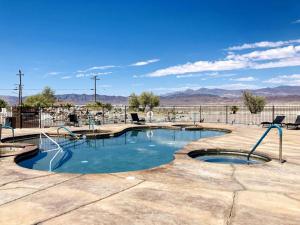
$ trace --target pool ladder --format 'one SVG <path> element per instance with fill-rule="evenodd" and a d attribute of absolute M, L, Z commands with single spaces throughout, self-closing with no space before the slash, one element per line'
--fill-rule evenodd
<path fill-rule="evenodd" d="M 59 128 L 58 126 L 57 133 L 59 136 L 59 130 L 62 129 L 66 130 L 70 136 L 74 137 L 75 138 L 80 139 L 78 135 L 74 133 L 70 130 L 64 126 L 60 126 Z"/>
<path fill-rule="evenodd" d="M 248 162 L 249 160 L 251 155 L 261 143 L 270 131 L 271 129 L 276 128 L 277 128 L 279 137 L 279 162 L 282 163 L 286 161 L 282 159 L 282 143 L 283 135 L 282 128 L 278 125 L 274 124 L 270 126 L 265 132 L 249 153 L 247 157 Z"/>
<path fill-rule="evenodd" d="M 0 143 L 1 141 L 2 135 L 1 137 L 2 133 L 2 129 L 10 129 L 12 131 L 12 135 L 13 141 L 14 143 L 14 139 L 15 135 L 14 132 L 14 128 L 10 127 L 12 126 L 4 125 L 0 124 Z"/>
<path fill-rule="evenodd" d="M 42 135 L 46 137 L 48 139 L 54 144 L 57 146 L 57 147 L 53 149 L 43 151 L 46 152 L 57 151 L 50 161 L 49 164 L 49 172 L 53 171 L 52 170 L 52 163 L 55 158 L 56 158 L 59 153 L 63 152 L 63 148 L 54 140 L 46 134 L 46 133 L 41 131 L 40 134 L 40 149 L 43 142 Z"/>

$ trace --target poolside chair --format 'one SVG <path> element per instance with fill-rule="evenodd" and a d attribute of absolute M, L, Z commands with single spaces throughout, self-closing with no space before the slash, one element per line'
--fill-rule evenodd
<path fill-rule="evenodd" d="M 73 126 L 79 126 L 79 123 L 78 118 L 76 114 L 70 114 L 68 116 L 70 124 L 71 123 L 75 125 Z"/>
<path fill-rule="evenodd" d="M 274 122 L 263 122 L 261 123 L 262 127 L 268 127 L 268 126 L 276 124 L 282 126 L 284 123 L 283 122 L 285 118 L 285 116 L 276 116 L 276 118 L 272 121 Z"/>
<path fill-rule="evenodd" d="M 298 128 L 300 125 L 300 115 L 298 115 L 294 123 L 286 123 L 286 128 L 289 129 L 289 127 Z"/>
<path fill-rule="evenodd" d="M 137 113 L 131 113 L 132 123 L 141 124 L 145 124 L 145 119 L 139 119 L 139 118 Z"/>

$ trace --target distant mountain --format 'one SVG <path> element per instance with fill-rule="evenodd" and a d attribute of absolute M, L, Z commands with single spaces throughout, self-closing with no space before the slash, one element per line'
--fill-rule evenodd
<path fill-rule="evenodd" d="M 170 97 L 183 96 L 204 95 L 216 95 L 220 97 L 227 97 L 229 98 L 240 97 L 242 93 L 246 89 L 235 90 L 217 89 L 219 88 L 211 89 L 205 88 L 201 88 L 196 90 L 188 89 L 184 91 L 169 93 L 162 96 L 165 97 Z M 257 95 L 268 96 L 277 96 L 300 95 L 300 86 L 277 86 L 279 87 L 269 88 L 265 88 L 250 90 L 248 90 Z"/>
<path fill-rule="evenodd" d="M 211 89 L 205 88 L 201 88 L 196 90 L 188 89 L 184 91 L 168 93 L 168 94 L 161 95 L 161 105 L 189 105 L 212 104 L 237 104 L 241 103 L 241 95 L 244 90 L 235 90 L 217 89 L 219 88 Z M 260 95 L 265 96 L 270 104 L 278 103 L 279 104 L 288 104 L 295 103 L 300 104 L 300 86 L 280 86 L 272 88 L 264 88 L 252 90 L 248 90 L 256 95 Z M 58 100 L 64 102 L 71 102 L 75 104 L 79 105 L 94 101 L 94 96 L 85 94 L 64 94 L 60 95 L 57 95 Z M 115 105 L 124 105 L 128 103 L 128 97 L 120 96 L 97 95 L 97 100 Z M 12 105 L 14 105 L 18 102 L 18 98 L 14 96 L 0 96 L 2 98 L 8 102 Z"/>
<path fill-rule="evenodd" d="M 0 98 L 4 100 L 10 104 L 11 105 L 16 105 L 18 102 L 18 97 L 12 96 L 0 95 Z"/>

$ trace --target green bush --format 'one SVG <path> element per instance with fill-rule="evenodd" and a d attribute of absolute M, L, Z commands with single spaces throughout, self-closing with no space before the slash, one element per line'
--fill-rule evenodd
<path fill-rule="evenodd" d="M 263 111 L 266 104 L 266 99 L 264 97 L 260 96 L 256 96 L 254 95 L 250 92 L 245 91 L 244 93 L 243 91 L 243 97 L 244 103 L 249 110 L 252 114 L 255 114 Z"/>
<path fill-rule="evenodd" d="M 239 109 L 239 107 L 237 106 L 231 106 L 231 108 L 230 109 L 233 114 L 237 114 L 236 113 Z"/>
<path fill-rule="evenodd" d="M 148 106 L 151 110 L 155 107 L 159 106 L 160 102 L 160 100 L 159 96 L 154 95 L 152 92 L 144 92 L 139 96 L 138 96 L 135 94 L 134 93 L 129 96 L 129 107 L 134 110 L 138 110 L 141 105 L 143 112 Z"/>
<path fill-rule="evenodd" d="M 0 100 L 0 108 L 5 108 L 9 105 L 8 104 L 5 100 L 1 99 Z"/>
<path fill-rule="evenodd" d="M 30 96 L 25 99 L 24 106 L 27 107 L 48 107 L 53 106 L 56 100 L 55 93 L 50 87 L 45 87 L 42 93 Z"/>

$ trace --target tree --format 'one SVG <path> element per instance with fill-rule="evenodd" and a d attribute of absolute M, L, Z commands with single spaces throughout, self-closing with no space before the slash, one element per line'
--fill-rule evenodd
<path fill-rule="evenodd" d="M 244 93 L 243 91 L 243 97 L 244 103 L 251 113 L 254 114 L 261 112 L 262 112 L 266 104 L 266 99 L 264 97 L 260 96 L 256 96 L 254 95 L 250 92 L 245 91 Z"/>
<path fill-rule="evenodd" d="M 0 110 L 1 108 L 5 108 L 9 105 L 8 104 L 5 100 L 1 99 L 0 100 Z"/>
<path fill-rule="evenodd" d="M 55 92 L 49 87 L 45 87 L 41 93 L 31 96 L 30 96 L 25 99 L 24 106 L 33 107 L 48 107 L 52 106 L 55 102 L 56 100 L 55 96 Z"/>
<path fill-rule="evenodd" d="M 134 110 L 138 110 L 140 105 L 139 98 L 135 93 L 132 93 L 129 97 L 128 102 L 129 100 L 129 105 L 130 109 Z"/>
<path fill-rule="evenodd" d="M 47 85 L 43 90 L 41 94 L 50 102 L 52 102 L 52 105 L 56 100 L 55 93 L 56 92 L 49 87 Z"/>
<path fill-rule="evenodd" d="M 155 96 L 152 92 L 144 92 L 139 96 L 139 100 L 141 107 L 142 105 L 142 107 L 144 111 L 146 107 L 149 107 L 151 111 L 153 108 L 154 107 L 159 106 L 160 102 L 159 96 Z"/>

